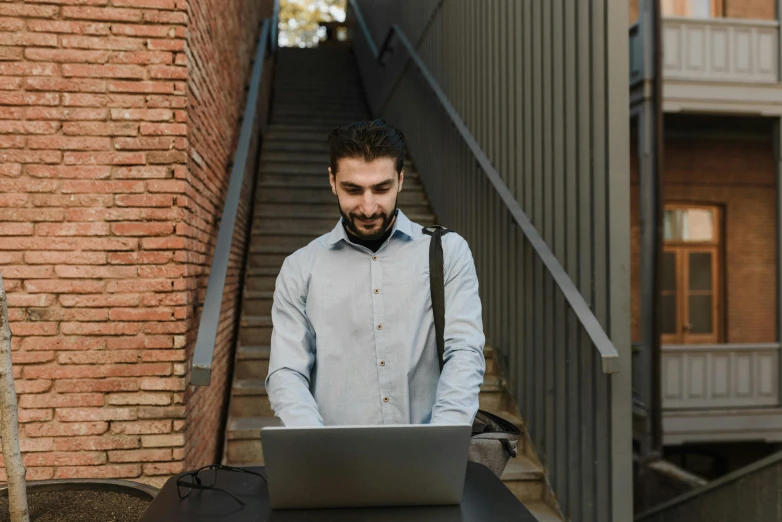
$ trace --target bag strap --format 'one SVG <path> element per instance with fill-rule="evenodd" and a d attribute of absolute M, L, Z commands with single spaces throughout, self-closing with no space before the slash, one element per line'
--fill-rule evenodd
<path fill-rule="evenodd" d="M 444 256 L 442 246 L 442 236 L 451 231 L 441 226 L 432 226 L 423 228 L 423 232 L 432 236 L 430 244 L 429 258 L 430 278 L 430 287 L 435 327 L 439 366 L 441 372 L 444 364 L 444 337 L 445 315 L 444 274 Z"/>

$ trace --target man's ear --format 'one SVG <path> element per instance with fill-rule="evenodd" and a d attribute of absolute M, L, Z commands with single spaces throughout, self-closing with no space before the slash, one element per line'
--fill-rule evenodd
<path fill-rule="evenodd" d="M 335 175 L 332 171 L 330 166 L 328 169 L 329 175 L 329 181 L 334 195 L 337 195 L 336 188 L 336 182 Z"/>
<path fill-rule="evenodd" d="M 404 180 L 404 167 L 403 167 L 399 174 L 399 185 L 398 192 L 401 192 Z"/>

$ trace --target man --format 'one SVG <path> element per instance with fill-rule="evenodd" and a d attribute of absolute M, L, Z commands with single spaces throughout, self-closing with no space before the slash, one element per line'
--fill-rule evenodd
<path fill-rule="evenodd" d="M 440 374 L 429 285 L 429 235 L 397 209 L 397 198 L 404 181 L 405 142 L 401 132 L 381 120 L 355 123 L 335 130 L 330 135 L 330 185 L 337 198 L 342 219 L 331 232 L 320 237 L 285 259 L 277 280 L 272 311 L 273 327 L 269 373 L 265 381 L 272 408 L 285 426 L 397 424 L 471 424 L 478 409 L 478 396 L 485 369 L 481 306 L 472 254 L 465 240 L 454 232 L 443 236 L 446 315 L 444 366 Z"/>

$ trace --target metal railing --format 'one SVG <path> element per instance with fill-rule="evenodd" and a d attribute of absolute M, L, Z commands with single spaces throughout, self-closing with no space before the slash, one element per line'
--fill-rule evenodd
<path fill-rule="evenodd" d="M 280 0 L 276 0 L 272 17 L 263 20 L 250 78 L 250 82 L 237 146 L 235 153 L 212 262 L 193 356 L 190 377 L 190 384 L 200 386 L 208 386 L 210 382 L 215 345 L 220 325 L 221 311 L 234 238 L 236 224 L 242 198 L 251 197 L 255 189 L 255 161 L 260 145 L 260 133 L 259 118 L 268 113 L 259 106 L 267 49 L 274 53 L 276 48 L 277 22 Z M 241 232 L 247 237 L 253 220 L 248 219 L 248 229 Z"/>
<path fill-rule="evenodd" d="M 497 350 L 508 374 L 510 387 L 563 514 L 574 521 L 623 521 L 632 519 L 632 481 L 630 427 L 629 333 L 622 359 L 593 309 L 614 310 L 606 293 L 612 260 L 604 252 L 575 263 L 582 288 L 592 288 L 587 299 L 535 225 L 460 115 L 401 27 L 392 23 L 379 49 L 356 0 L 349 1 L 364 40 L 354 42 L 355 52 L 374 112 L 403 129 L 429 199 L 440 222 L 464 236 L 470 243 L 479 277 L 487 341 Z M 566 241 L 570 260 L 584 240 L 582 232 L 600 246 L 608 240 L 594 236 L 593 223 L 606 218 L 608 199 L 579 206 L 577 200 L 594 197 L 590 191 L 603 190 L 591 173 L 592 165 L 583 163 L 568 177 L 569 189 L 550 180 L 526 188 L 529 194 L 548 194 L 549 202 L 572 206 L 560 208 L 577 230 Z M 447 1 L 439 15 L 443 17 L 429 49 L 437 67 L 443 68 L 442 44 L 449 21 L 457 27 L 450 30 L 461 35 L 464 52 L 472 52 L 476 42 L 460 29 L 474 21 L 456 7 L 449 11 Z M 467 99 L 470 88 L 480 89 L 475 73 L 462 64 L 443 74 L 452 84 L 468 85 L 460 94 Z M 384 58 L 394 40 L 402 47 L 386 65 Z M 476 93 L 474 104 L 489 110 L 486 100 Z M 557 218 L 549 214 L 548 232 L 557 226 Z M 578 175 L 589 176 L 580 188 Z M 622 380 L 613 380 L 622 366 Z M 592 253 L 601 247 L 589 246 Z"/>

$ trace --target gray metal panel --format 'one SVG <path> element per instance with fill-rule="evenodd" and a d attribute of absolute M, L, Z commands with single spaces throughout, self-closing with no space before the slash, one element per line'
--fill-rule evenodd
<path fill-rule="evenodd" d="M 567 518 L 578 520 L 627 520 L 633 515 L 617 507 L 617 488 L 632 485 L 631 470 L 616 463 L 630 463 L 630 445 L 615 427 L 629 425 L 629 410 L 613 403 L 631 400 L 629 384 L 611 375 L 618 363 L 604 349 L 613 343 L 603 340 L 602 328 L 610 328 L 625 355 L 630 341 L 623 323 L 629 288 L 622 286 L 624 274 L 614 277 L 614 269 L 623 270 L 630 211 L 617 202 L 627 183 L 612 177 L 626 176 L 626 133 L 616 122 L 628 108 L 614 102 L 615 72 L 610 53 L 626 52 L 626 30 L 623 44 L 609 22 L 608 0 L 535 2 L 464 2 L 446 1 L 415 48 L 399 28 L 391 41 L 394 53 L 384 71 L 368 60 L 367 46 L 357 41 L 356 50 L 366 84 L 386 84 L 388 101 L 379 115 L 403 128 L 438 218 L 465 236 L 472 248 L 480 280 L 487 340 L 505 357 L 511 384 L 531 436 Z M 412 59 L 408 68 L 399 67 L 406 50 Z M 401 9 L 416 9 L 412 0 L 400 0 Z M 611 47 L 607 31 L 614 31 Z"/>

